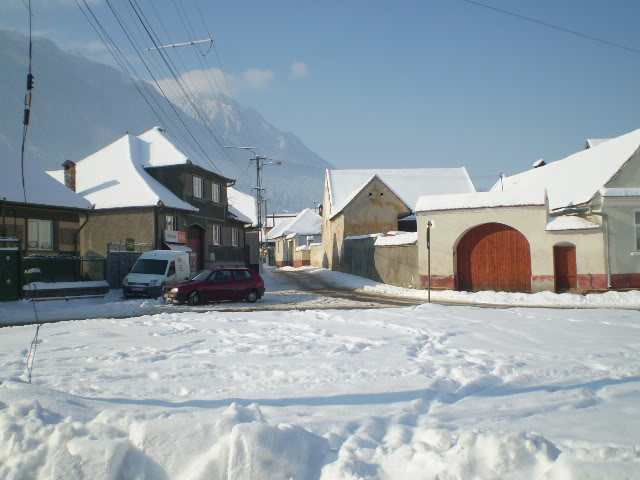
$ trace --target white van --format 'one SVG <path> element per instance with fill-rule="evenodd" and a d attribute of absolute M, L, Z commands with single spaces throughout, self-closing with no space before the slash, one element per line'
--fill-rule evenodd
<path fill-rule="evenodd" d="M 169 250 L 156 250 L 143 253 L 137 260 L 129 274 L 123 280 L 123 293 L 124 297 L 137 296 L 145 296 L 156 297 L 161 296 L 165 286 L 175 284 L 189 279 L 191 275 L 189 257 L 189 253 Z"/>

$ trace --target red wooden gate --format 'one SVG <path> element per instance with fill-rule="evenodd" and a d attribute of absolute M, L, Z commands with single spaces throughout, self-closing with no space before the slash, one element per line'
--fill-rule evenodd
<path fill-rule="evenodd" d="M 469 291 L 482 291 L 486 290 L 516 292 L 531 292 L 531 264 L 529 243 L 524 235 L 513 228 L 506 225 L 495 223 L 488 223 L 474 228 L 465 234 L 457 246 L 457 284 L 458 290 Z"/>
<path fill-rule="evenodd" d="M 576 249 L 575 246 L 561 246 L 556 245 L 553 250 L 554 258 L 555 292 L 564 292 L 576 289 L 577 285 Z"/>

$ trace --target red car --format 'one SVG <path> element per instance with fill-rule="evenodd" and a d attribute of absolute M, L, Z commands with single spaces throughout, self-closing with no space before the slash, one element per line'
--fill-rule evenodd
<path fill-rule="evenodd" d="M 245 300 L 250 303 L 254 303 L 263 296 L 265 291 L 263 279 L 255 271 L 244 268 L 216 268 L 202 270 L 189 281 L 176 284 L 165 292 L 164 297 L 166 302 L 182 304 L 186 302 L 193 305 L 223 300 Z"/>

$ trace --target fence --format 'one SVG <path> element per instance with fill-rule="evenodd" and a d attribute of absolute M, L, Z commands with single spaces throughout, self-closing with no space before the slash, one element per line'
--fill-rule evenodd
<path fill-rule="evenodd" d="M 57 255 L 53 256 L 35 255 L 22 257 L 21 262 L 21 267 L 23 274 L 23 283 L 26 284 L 36 281 L 46 282 L 50 283 L 59 282 L 96 281 L 105 280 L 105 259 L 98 257 L 82 257 L 70 255 Z"/>
<path fill-rule="evenodd" d="M 375 246 L 376 237 L 368 237 L 345 240 L 343 251 L 338 269 L 342 272 L 360 276 L 383 283 L 408 288 L 420 288 L 418 265 L 418 254 L 417 245 L 387 246 Z"/>

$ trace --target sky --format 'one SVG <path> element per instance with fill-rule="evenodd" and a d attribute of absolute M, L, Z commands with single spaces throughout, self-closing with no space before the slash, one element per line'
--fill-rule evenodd
<path fill-rule="evenodd" d="M 508 175 L 527 169 L 537 160 L 555 161 L 581 149 L 586 139 L 617 136 L 640 127 L 640 54 L 611 46 L 459 0 L 389 1 L 274 1 L 136 0 L 162 39 L 174 43 L 211 35 L 237 102 L 255 109 L 278 128 L 295 133 L 308 147 L 339 168 L 430 167 L 467 167 L 477 188 L 486 188 L 495 183 L 500 171 Z M 640 50 L 637 20 L 640 16 L 640 3 L 635 0 L 536 0 L 483 0 L 485 4 Z M 34 33 L 55 41 L 59 46 L 101 62 L 115 64 L 73 0 L 32 0 Z M 21 0 L 1 0 L 0 28 L 26 31 L 27 11 Z M 182 47 L 180 58 L 202 91 L 209 89 L 194 47 Z M 104 0 L 88 0 L 98 18 L 116 39 L 123 36 Z M 224 78 L 214 50 L 204 57 L 223 87 Z M 109 0 L 127 18 L 129 0 Z M 177 12 L 185 12 L 195 32 L 189 35 Z M 139 68 L 133 48 L 125 51 Z"/>

